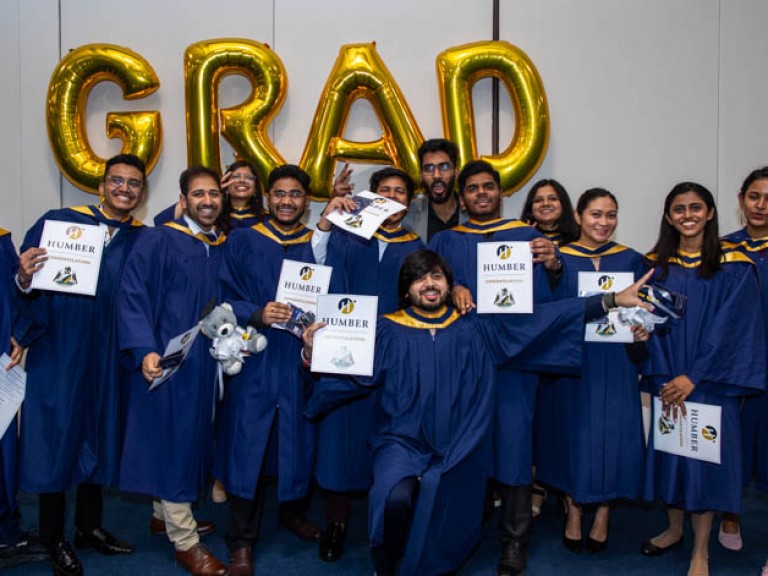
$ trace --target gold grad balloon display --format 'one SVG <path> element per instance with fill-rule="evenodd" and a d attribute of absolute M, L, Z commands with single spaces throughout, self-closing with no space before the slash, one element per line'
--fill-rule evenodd
<path fill-rule="evenodd" d="M 363 162 L 392 164 L 404 170 L 417 182 L 421 179 L 417 151 L 423 139 L 420 131 L 400 89 L 376 51 L 375 43 L 343 45 L 328 79 L 319 102 L 300 165 L 312 177 L 313 199 L 327 199 L 332 188 L 334 174 L 333 167 L 337 160 L 355 160 Z M 371 142 L 354 142 L 342 137 L 351 106 L 357 98 L 364 98 L 370 102 L 382 127 L 382 138 Z"/>
<path fill-rule="evenodd" d="M 189 165 L 201 164 L 218 171 L 220 165 L 218 87 L 225 75 L 238 74 L 249 80 L 252 90 L 245 104 L 221 110 L 221 131 L 240 157 L 252 163 L 257 169 L 263 185 L 272 169 L 286 162 L 268 138 L 267 132 L 269 125 L 282 106 L 287 92 L 287 76 L 281 60 L 267 44 L 241 39 L 219 39 L 194 43 L 185 50 L 184 60 L 188 153 Z"/>
<path fill-rule="evenodd" d="M 472 101 L 472 87 L 480 78 L 497 77 L 508 91 L 515 113 L 515 133 L 508 147 L 499 154 L 484 158 L 500 173 L 502 188 L 507 196 L 520 187 L 535 173 L 544 158 L 549 138 L 549 112 L 542 81 L 534 65 L 523 51 L 509 43 L 501 41 L 472 43 L 448 49 L 438 55 L 437 67 L 443 124 L 446 137 L 458 145 L 460 164 L 477 157 L 477 150 Z"/>
<path fill-rule="evenodd" d="M 97 155 L 90 146 L 86 130 L 86 107 L 90 91 L 98 82 L 111 81 L 120 86 L 126 99 L 131 100 L 144 98 L 158 89 L 161 84 L 154 70 L 144 58 L 127 48 L 106 44 L 89 44 L 70 51 L 57 65 L 49 83 L 46 118 L 49 141 L 57 165 L 66 178 L 76 186 L 88 192 L 97 194 L 99 182 L 103 179 L 106 160 Z M 107 137 L 122 139 L 121 152 L 134 154 L 143 160 L 150 172 L 158 160 L 162 142 L 161 116 L 158 111 L 108 113 L 106 119 Z"/>

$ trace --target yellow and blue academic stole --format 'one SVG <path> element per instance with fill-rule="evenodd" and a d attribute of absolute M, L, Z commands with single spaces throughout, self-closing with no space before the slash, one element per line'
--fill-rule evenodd
<path fill-rule="evenodd" d="M 461 316 L 455 308 L 444 306 L 435 312 L 417 311 L 411 307 L 398 310 L 390 314 L 383 316 L 397 324 L 411 328 L 424 329 L 441 329 L 447 327 L 459 319 Z"/>
<path fill-rule="evenodd" d="M 512 220 L 498 219 L 487 222 L 480 222 L 470 219 L 465 223 L 452 228 L 451 230 L 464 233 L 485 235 L 506 230 L 510 230 L 523 227 L 530 227 L 530 226 L 518 220 Z"/>
<path fill-rule="evenodd" d="M 95 206 L 79 206 L 71 207 L 68 209 L 77 213 L 89 216 L 100 222 L 112 227 L 122 228 L 137 227 L 141 227 L 145 226 L 142 222 L 130 215 L 122 220 L 116 220 L 111 218 L 105 213 L 101 207 L 93 205 Z"/>
<path fill-rule="evenodd" d="M 684 268 L 698 268 L 701 264 L 701 252 L 690 253 L 678 250 L 674 256 L 670 257 L 669 264 L 675 264 Z M 754 262 L 740 251 L 732 246 L 728 246 L 729 243 L 721 241 L 721 246 L 723 250 L 719 263 L 727 263 L 740 262 L 754 265 Z M 645 256 L 650 262 L 657 262 L 659 256 L 655 253 L 650 253 Z"/>
<path fill-rule="evenodd" d="M 724 250 L 737 249 L 747 253 L 756 253 L 768 250 L 768 237 L 756 238 L 749 238 L 749 237 L 739 242 L 723 240 L 720 242 Z"/>
<path fill-rule="evenodd" d="M 310 241 L 312 236 L 313 232 L 302 224 L 299 224 L 294 228 L 286 233 L 278 229 L 269 219 L 251 226 L 251 229 L 264 236 L 283 246 L 302 244 Z"/>
<path fill-rule="evenodd" d="M 754 261 L 741 250 L 739 246 L 735 246 L 731 243 L 726 241 L 721 241 L 722 253 L 720 263 L 735 262 L 746 262 L 754 265 Z"/>
<path fill-rule="evenodd" d="M 239 220 L 243 220 L 251 218 L 256 218 L 260 215 L 248 209 L 240 211 L 233 209 L 229 215 L 232 219 Z"/>
<path fill-rule="evenodd" d="M 596 258 L 620 253 L 629 249 L 627 247 L 614 242 L 610 242 L 598 248 L 592 249 L 577 242 L 573 242 L 563 246 L 559 247 L 560 253 L 571 256 L 587 258 Z"/>
<path fill-rule="evenodd" d="M 10 231 L 6 230 L 7 229 L 0 228 L 0 237 L 10 234 Z"/>
<path fill-rule="evenodd" d="M 539 230 L 543 235 L 555 244 L 555 245 L 559 247 L 562 238 L 559 230 L 551 230 L 549 231 Z"/>
<path fill-rule="evenodd" d="M 162 225 L 183 233 L 198 240 L 210 246 L 220 246 L 226 239 L 226 235 L 223 233 L 219 233 L 214 241 L 203 233 L 204 232 L 193 233 L 189 227 L 174 221 L 175 222 L 168 222 Z M 211 230 L 215 232 L 215 226 Z"/>
<path fill-rule="evenodd" d="M 403 243 L 417 240 L 419 236 L 409 231 L 401 226 L 397 230 L 389 231 L 380 228 L 372 235 L 379 240 L 389 243 Z"/>

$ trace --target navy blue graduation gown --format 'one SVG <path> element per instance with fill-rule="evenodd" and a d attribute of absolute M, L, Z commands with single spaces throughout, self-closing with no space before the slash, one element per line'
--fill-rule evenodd
<path fill-rule="evenodd" d="M 753 480 L 758 488 L 768 492 L 768 394 L 761 394 L 745 398 L 741 410 L 742 464 L 742 481 L 745 486 L 751 484 Z M 761 281 L 761 292 L 763 307 L 763 319 L 768 335 L 768 261 L 765 257 L 768 250 L 768 238 L 751 239 L 745 228 L 724 237 L 725 241 L 731 244 L 748 257 L 757 265 Z"/>
<path fill-rule="evenodd" d="M 505 315 L 484 316 L 470 315 L 462 317 L 452 308 L 426 315 L 407 309 L 381 317 L 378 323 L 373 384 L 381 388 L 379 428 L 372 438 L 374 480 L 369 499 L 369 534 L 372 547 L 381 544 L 386 500 L 393 487 L 406 477 L 420 477 L 420 490 L 400 572 L 403 576 L 446 573 L 458 569 L 480 540 L 485 488 L 493 467 L 492 419 L 497 387 L 504 387 L 507 382 L 496 382 L 497 365 L 516 358 L 523 369 L 540 369 L 555 365 L 576 370 L 581 361 L 581 338 L 583 329 L 584 307 L 581 300 L 574 299 L 540 306 L 537 314 L 516 318 Z"/>
<path fill-rule="evenodd" d="M 105 485 L 116 485 L 122 443 L 121 400 L 118 367 L 116 300 L 123 266 L 135 243 L 145 229 L 137 220 L 120 222 L 108 219 L 95 205 L 48 211 L 26 234 L 21 251 L 38 246 L 45 220 L 67 221 L 93 225 L 105 224 L 120 229 L 104 249 L 95 297 L 49 291 L 35 291 L 19 297 L 19 314 L 14 326 L 14 333 L 20 344 L 27 347 L 27 391 L 21 418 L 19 469 L 21 489 L 36 493 L 61 492 L 85 481 Z"/>
<path fill-rule="evenodd" d="M 12 242 L 10 232 L 0 228 L 0 352 L 10 353 L 10 344 L 11 324 L 14 312 L 14 298 L 16 290 L 14 278 L 18 268 L 18 258 Z M 18 440 L 16 419 L 14 419 L 0 441 L 0 519 L 5 519 L 10 517 L 14 514 L 17 507 L 16 497 L 17 477 L 17 446 Z"/>
<path fill-rule="evenodd" d="M 538 378 L 536 374 L 524 372 L 508 364 L 500 368 L 499 381 L 505 384 L 498 388 L 496 403 L 495 434 L 495 478 L 506 485 L 526 485 L 532 483 L 532 431 Z M 454 270 L 455 282 L 468 288 L 476 300 L 477 294 L 477 244 L 484 242 L 509 241 L 530 241 L 543 235 L 531 227 L 517 220 L 498 220 L 482 224 L 470 220 L 464 224 L 449 230 L 437 233 L 430 242 L 429 247 L 447 260 Z M 544 268 L 540 263 L 534 266 L 534 300 L 536 304 L 552 300 L 552 296 Z"/>
<path fill-rule="evenodd" d="M 723 511 L 739 513 L 741 497 L 741 467 L 739 404 L 743 395 L 754 394 L 764 390 L 766 365 L 763 318 L 760 309 L 760 294 L 755 266 L 739 252 L 726 249 L 720 269 L 711 279 L 701 279 L 697 273 L 701 255 L 680 253 L 670 262 L 668 276 L 662 280 L 658 268 L 652 280 L 688 297 L 684 317 L 657 328 L 649 342 L 651 360 L 643 370 L 643 379 L 650 383 L 653 395 L 657 396 L 663 384 L 680 375 L 687 375 L 696 386 L 688 401 L 722 406 L 722 420 L 719 438 L 721 445 L 721 465 L 676 456 L 654 450 L 653 435 L 649 439 L 645 481 L 645 499 L 659 499 L 669 505 L 691 511 Z"/>
<path fill-rule="evenodd" d="M 536 429 L 536 479 L 571 494 L 577 503 L 605 502 L 619 498 L 637 498 L 641 495 L 645 449 L 637 365 L 630 360 L 624 344 L 585 342 L 581 378 L 564 377 L 539 383 Z M 596 272 L 591 258 L 600 257 L 599 272 L 631 272 L 637 279 L 642 271 L 642 255 L 628 248 L 612 242 L 594 251 L 575 243 L 560 248 L 565 273 L 558 286 L 556 297 L 578 297 L 578 277 L 580 272 Z"/>
<path fill-rule="evenodd" d="M 263 352 L 247 358 L 240 373 L 228 381 L 218 423 L 214 475 L 221 480 L 228 491 L 242 498 L 253 499 L 257 481 L 263 469 L 266 453 L 271 439 L 276 439 L 278 451 L 278 496 L 281 501 L 293 500 L 307 495 L 312 480 L 316 429 L 303 415 L 306 374 L 296 362 L 302 346 L 302 340 L 283 330 L 269 327 L 265 332 L 269 343 Z M 221 274 L 222 298 L 233 306 L 240 325 L 245 325 L 254 313 L 275 299 L 283 259 L 315 263 L 310 241 L 312 232 L 302 225 L 286 235 L 268 220 L 251 228 L 235 231 L 229 238 Z"/>
<path fill-rule="evenodd" d="M 369 240 L 334 228 L 329 239 L 326 264 L 333 267 L 331 292 L 378 296 L 378 315 L 396 311 L 398 302 L 397 285 L 399 271 L 403 261 L 409 254 L 425 247 L 418 236 L 402 228 L 394 233 L 381 229 Z M 374 411 L 377 399 L 375 393 L 365 398 L 342 407 L 332 412 L 319 423 L 315 476 L 319 485 L 324 488 L 337 491 L 366 490 L 371 484 L 371 465 L 368 441 L 373 424 Z M 379 261 L 379 242 L 387 242 L 383 257 Z"/>
<path fill-rule="evenodd" d="M 209 245 L 191 234 L 183 219 L 169 224 L 149 229 L 136 244 L 125 266 L 119 300 L 120 344 L 127 383 L 127 398 L 124 447 L 120 472 L 120 489 L 141 493 L 172 502 L 190 502 L 196 499 L 207 478 L 212 447 L 216 364 L 209 352 L 210 341 L 201 333 L 177 373 L 150 393 L 141 371 L 142 358 L 151 351 L 162 355 L 170 339 L 196 325 L 206 305 L 212 300 L 218 300 L 218 274 L 223 258 L 223 244 Z"/>

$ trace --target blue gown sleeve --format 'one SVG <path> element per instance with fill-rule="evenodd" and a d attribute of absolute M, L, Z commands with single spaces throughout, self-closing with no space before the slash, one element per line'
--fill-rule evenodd
<path fill-rule="evenodd" d="M 754 265 L 737 264 L 729 266 L 736 269 L 717 273 L 723 283 L 719 290 L 723 298 L 717 310 L 695 310 L 688 308 L 685 314 L 706 314 L 711 316 L 702 333 L 687 375 L 695 385 L 703 390 L 727 396 L 737 396 L 757 393 L 765 389 L 766 377 L 766 357 L 764 329 L 762 325 L 763 315 L 754 309 L 760 307 L 761 295 Z"/>

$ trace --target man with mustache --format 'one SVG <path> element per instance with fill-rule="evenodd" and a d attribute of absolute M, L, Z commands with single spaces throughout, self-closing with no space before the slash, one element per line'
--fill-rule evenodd
<path fill-rule="evenodd" d="M 458 151 L 455 144 L 445 139 L 429 139 L 420 146 L 418 153 L 421 170 L 423 195 L 413 200 L 404 224 L 408 228 L 417 233 L 425 242 L 429 242 L 433 235 L 439 231 L 451 228 L 463 222 L 466 218 L 462 212 L 455 190 L 457 172 Z"/>
<path fill-rule="evenodd" d="M 321 531 L 307 516 L 309 490 L 312 485 L 316 427 L 303 417 L 305 377 L 295 366 L 295 358 L 301 348 L 301 340 L 287 331 L 269 328 L 272 324 L 288 322 L 292 315 L 292 306 L 274 300 L 284 259 L 311 263 L 316 263 L 317 238 L 301 221 L 306 209 L 310 192 L 310 178 L 299 166 L 285 165 L 273 170 L 268 179 L 267 204 L 269 217 L 249 228 L 235 230 L 228 240 L 220 281 L 223 299 L 232 305 L 239 324 L 267 328 L 268 347 L 261 353 L 247 359 L 241 372 L 230 379 L 220 411 L 213 474 L 226 488 L 230 505 L 230 525 L 225 538 L 231 554 L 230 568 L 233 576 L 250 576 L 254 571 L 252 549 L 258 538 L 264 503 L 264 478 L 266 474 L 278 475 L 279 522 L 304 540 L 317 541 Z M 353 207 L 355 202 L 347 198 L 334 198 L 326 210 L 339 206 Z M 275 459 L 268 459 L 266 454 L 277 454 Z"/>
<path fill-rule="evenodd" d="M 176 551 L 176 562 L 194 576 L 224 576 L 229 571 L 200 541 L 200 533 L 212 531 L 212 526 L 197 522 L 192 513 L 192 505 L 207 480 L 212 447 L 216 365 L 209 353 L 207 340 L 199 335 L 177 372 L 155 389 L 148 391 L 148 385 L 165 373 L 160 357 L 170 340 L 197 325 L 201 314 L 211 300 L 218 299 L 218 274 L 223 258 L 225 236 L 216 229 L 215 223 L 221 212 L 223 199 L 217 172 L 197 165 L 186 170 L 180 176 L 180 204 L 183 211 L 181 218 L 148 230 L 136 244 L 126 263 L 117 304 L 120 327 L 120 349 L 127 382 L 124 447 L 120 467 L 120 488 L 126 491 L 148 494 L 155 498 L 153 518 L 149 528 L 155 533 L 166 533 Z"/>
<path fill-rule="evenodd" d="M 439 233 L 432 238 L 429 247 L 450 262 L 456 273 L 456 287 L 453 295 L 454 303 L 463 315 L 472 312 L 477 291 L 477 245 L 482 242 L 503 241 L 529 241 L 534 263 L 534 302 L 540 303 L 552 300 L 549 277 L 560 273 L 562 267 L 553 243 L 533 228 L 517 220 L 501 220 L 501 188 L 499 174 L 486 161 L 476 160 L 465 165 L 459 176 L 460 202 L 470 218 L 467 223 Z M 532 521 L 532 423 L 538 376 L 514 367 L 504 366 L 499 369 L 498 378 L 499 386 L 496 405 L 496 456 L 495 477 L 502 500 L 500 529 L 503 553 L 496 573 L 500 576 L 516 576 L 524 572 Z M 525 315 L 514 315 L 518 319 Z"/>
<path fill-rule="evenodd" d="M 637 290 L 648 275 L 623 292 L 606 298 L 572 299 L 539 306 L 536 315 L 461 315 L 450 303 L 453 278 L 451 267 L 440 255 L 425 249 L 410 254 L 404 261 L 398 277 L 399 309 L 378 318 L 373 378 L 348 379 L 319 377 L 307 405 L 307 416 L 319 416 L 356 397 L 370 393 L 372 385 L 379 388 L 377 428 L 372 437 L 373 483 L 369 496 L 369 538 L 374 569 L 378 576 L 414 576 L 455 573 L 476 547 L 482 535 L 483 502 L 487 480 L 492 471 L 493 414 L 497 391 L 506 384 L 497 380 L 497 366 L 510 361 L 519 369 L 547 368 L 579 370 L 584 321 L 605 314 L 605 305 L 638 306 Z M 317 322 L 304 331 L 303 363 L 308 367 L 313 351 L 314 334 L 325 325 Z"/>
<path fill-rule="evenodd" d="M 39 535 L 41 542 L 49 548 L 55 573 L 73 576 L 81 574 L 84 569 L 65 537 L 65 492 L 77 486 L 75 547 L 94 548 L 103 554 L 124 554 L 133 551 L 133 547 L 104 530 L 102 523 L 102 486 L 117 485 L 122 435 L 120 418 L 121 404 L 118 370 L 117 320 L 115 310 L 120 279 L 124 264 L 138 239 L 145 231 L 142 223 L 132 217 L 132 213 L 144 198 L 146 184 L 144 163 L 135 155 L 121 154 L 107 160 L 103 182 L 99 186 L 101 204 L 50 210 L 29 230 L 22 245 L 16 282 L 21 291 L 19 317 L 14 327 L 14 336 L 21 346 L 27 347 L 27 391 L 21 418 L 19 465 L 19 489 L 39 494 Z M 106 232 L 96 295 L 92 296 L 30 289 L 32 276 L 44 267 L 56 265 L 39 246 L 45 220 L 52 220 L 99 226 Z"/>

